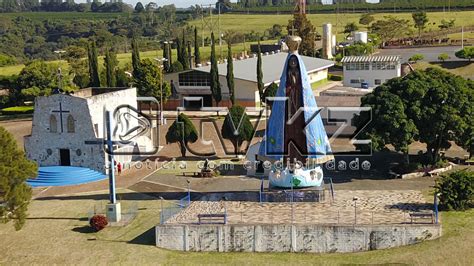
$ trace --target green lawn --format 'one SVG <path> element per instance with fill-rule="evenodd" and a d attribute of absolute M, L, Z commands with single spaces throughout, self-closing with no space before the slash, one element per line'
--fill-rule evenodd
<path fill-rule="evenodd" d="M 449 62 L 443 63 L 430 63 L 421 61 L 414 64 L 413 63 L 413 67 L 416 69 L 422 70 L 431 67 L 439 68 L 457 75 L 459 75 L 465 78 L 467 78 L 474 79 L 474 62 L 468 63 L 470 62 L 465 61 L 459 66 L 456 67 L 452 64 L 460 64 L 458 63 L 453 63 Z"/>
<path fill-rule="evenodd" d="M 220 20 L 221 28 L 223 32 L 230 30 L 238 32 L 247 32 L 254 31 L 262 33 L 267 29 L 271 28 L 275 24 L 287 25 L 289 20 L 293 16 L 288 14 L 273 14 L 269 15 L 255 14 L 251 15 L 241 14 L 226 14 L 221 16 Z M 322 24 L 327 23 L 332 23 L 336 29 L 332 30 L 338 32 L 338 40 L 342 40 L 343 36 L 343 27 L 348 23 L 353 22 L 358 23 L 361 14 L 328 14 L 307 14 L 308 17 L 319 33 L 322 33 Z M 474 25 L 474 11 L 464 11 L 460 12 L 453 12 L 449 13 L 439 12 L 429 12 L 428 17 L 429 21 L 426 30 L 438 30 L 438 26 L 442 19 L 456 19 L 455 26 L 461 26 Z M 378 13 L 374 15 L 375 19 L 383 19 L 383 16 L 392 15 L 398 18 L 408 19 L 412 23 L 411 13 Z M 190 21 L 190 24 L 201 28 L 201 20 Z M 362 31 L 366 26 L 359 25 Z"/>
<path fill-rule="evenodd" d="M 96 206 L 105 206 L 107 191 L 54 198 L 33 201 L 29 209 L 29 218 L 24 228 L 16 233 L 11 224 L 0 224 L 0 233 L 2 240 L 0 247 L 0 264 L 86 264 L 90 265 L 115 263 L 124 264 L 185 264 L 189 265 L 218 264 L 247 265 L 310 265 L 320 264 L 329 265 L 352 264 L 385 264 L 389 263 L 417 265 L 474 265 L 474 210 L 463 212 L 442 212 L 443 236 L 439 239 L 401 248 L 348 254 L 303 254 L 281 253 L 190 253 L 164 250 L 154 247 L 154 236 L 152 228 L 159 223 L 160 201 L 132 191 L 119 189 L 118 193 L 122 203 L 122 208 L 124 212 L 133 204 L 138 204 L 138 217 L 126 227 L 110 227 L 98 233 L 89 232 L 86 216 Z"/>
<path fill-rule="evenodd" d="M 0 75 L 6 75 L 4 76 L 19 74 L 22 69 L 25 66 L 21 64 L 12 66 L 0 67 Z M 147 58 L 152 59 L 157 57 L 162 58 L 162 50 L 154 50 L 148 51 L 140 52 L 141 59 Z M 121 53 L 116 55 L 119 62 L 119 66 L 122 67 L 131 62 L 131 53 Z M 210 46 L 206 46 L 200 49 L 201 58 L 203 59 L 203 62 L 210 57 Z M 233 54 L 237 56 L 239 54 L 244 51 L 244 43 L 236 44 L 232 47 Z M 57 60 L 53 61 L 49 61 L 49 63 L 59 64 L 66 70 L 69 68 L 68 63 L 64 60 Z M 227 46 L 223 41 L 222 50 L 222 58 L 227 58 Z M 249 53 L 251 44 L 256 44 L 256 42 L 249 42 L 245 44 L 245 50 Z M 99 56 L 99 69 L 103 68 L 104 58 L 103 56 Z M 177 60 L 177 54 L 175 48 L 172 53 L 173 53 L 173 61 Z M 216 50 L 217 56 L 219 57 L 221 53 L 221 49 L 217 45 Z M 264 44 L 267 43 L 273 43 L 277 40 L 267 40 L 267 41 L 260 42 Z"/>
<path fill-rule="evenodd" d="M 13 106 L 15 107 L 10 107 L 2 109 L 1 111 L 12 112 L 22 112 L 33 111 L 34 107 L 32 106 Z"/>

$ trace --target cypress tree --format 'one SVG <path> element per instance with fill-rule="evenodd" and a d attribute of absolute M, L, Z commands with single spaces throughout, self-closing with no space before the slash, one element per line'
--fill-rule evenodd
<path fill-rule="evenodd" d="M 215 33 L 211 32 L 211 56 L 210 61 L 211 59 L 210 80 L 210 85 L 212 96 L 216 102 L 216 106 L 218 106 L 222 98 L 219 78 L 218 67 L 215 48 L 215 41 L 214 34 Z"/>
<path fill-rule="evenodd" d="M 192 68 L 192 52 L 191 41 L 188 41 L 187 44 L 187 60 L 188 58 L 187 63 L 188 61 L 189 68 Z"/>
<path fill-rule="evenodd" d="M 232 49 L 230 41 L 228 43 L 227 68 L 227 76 L 226 74 L 227 84 L 229 89 L 230 99 L 232 103 L 232 105 L 235 105 L 235 99 L 234 84 L 233 65 Z"/>
<path fill-rule="evenodd" d="M 182 64 L 183 58 L 181 46 L 182 46 L 182 43 L 180 39 L 178 37 L 176 40 L 177 59 L 177 61 L 181 63 L 182 66 Z"/>
<path fill-rule="evenodd" d="M 185 70 L 189 69 L 189 59 L 187 58 L 187 54 L 186 47 L 187 43 L 186 38 L 185 31 L 183 28 L 183 34 L 182 41 L 180 45 L 181 51 L 181 59 L 180 61 L 183 66 L 183 67 Z"/>
<path fill-rule="evenodd" d="M 261 102 L 263 102 L 263 95 L 264 89 L 263 78 L 262 63 L 262 59 L 261 50 L 260 41 L 258 41 L 258 50 L 257 69 L 257 83 L 260 99 Z"/>
<path fill-rule="evenodd" d="M 163 62 L 163 69 L 165 72 L 169 72 L 170 65 L 169 60 L 169 44 L 168 42 L 164 42 L 163 47 L 163 58 L 166 59 L 168 59 Z"/>
<path fill-rule="evenodd" d="M 195 27 L 194 32 L 194 49 L 195 65 L 199 64 L 201 63 L 199 47 L 198 38 L 198 34 L 197 27 Z"/>
<path fill-rule="evenodd" d="M 104 60 L 104 64 L 106 71 L 106 78 L 107 86 L 110 87 L 116 87 L 116 72 L 115 72 L 118 63 L 116 55 L 114 51 L 109 49 L 106 49 L 105 57 Z"/>
<path fill-rule="evenodd" d="M 132 59 L 133 75 L 135 76 L 139 75 L 140 61 L 140 56 L 139 52 L 138 41 L 135 36 L 132 39 L 131 45 L 132 43 Z"/>
<path fill-rule="evenodd" d="M 89 86 L 92 87 L 100 87 L 100 81 L 98 69 L 98 54 L 95 42 L 94 40 L 88 47 L 88 52 L 89 72 Z"/>
<path fill-rule="evenodd" d="M 172 45 L 173 44 L 169 43 L 168 48 L 168 54 L 169 58 L 168 56 L 169 67 L 171 70 L 172 63 L 173 65 L 172 54 Z"/>

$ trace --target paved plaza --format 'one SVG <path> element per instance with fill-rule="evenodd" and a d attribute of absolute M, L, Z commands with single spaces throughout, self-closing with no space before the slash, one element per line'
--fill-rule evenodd
<path fill-rule="evenodd" d="M 401 224 L 410 222 L 410 213 L 415 212 L 431 210 L 433 206 L 425 200 L 421 192 L 413 190 L 345 190 L 337 193 L 333 202 L 327 194 L 326 201 L 321 203 L 307 202 L 296 202 L 292 204 L 287 202 L 279 203 L 266 203 L 234 201 L 222 201 L 218 202 L 198 201 L 192 202 L 190 206 L 168 220 L 166 224 L 187 224 L 198 223 L 198 214 L 218 214 L 227 213 L 227 224 L 280 224 L 287 223 L 310 224 L 339 224 L 343 225 L 358 224 Z M 357 198 L 355 207 L 354 198 Z M 432 222 L 424 220 L 420 222 Z"/>

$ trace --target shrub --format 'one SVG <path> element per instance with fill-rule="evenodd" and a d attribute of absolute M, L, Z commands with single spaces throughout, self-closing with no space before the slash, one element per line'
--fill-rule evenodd
<path fill-rule="evenodd" d="M 455 54 L 456 57 L 464 59 L 468 59 L 469 61 L 470 62 L 474 56 L 474 47 L 466 47 L 461 50 L 457 51 Z"/>
<path fill-rule="evenodd" d="M 172 63 L 171 67 L 170 72 L 180 72 L 184 70 L 184 68 L 182 64 L 178 61 L 176 61 Z"/>
<path fill-rule="evenodd" d="M 446 53 L 442 53 L 438 55 L 438 60 L 442 61 L 443 62 L 449 59 L 450 58 L 448 54 Z"/>
<path fill-rule="evenodd" d="M 416 54 L 414 55 L 409 58 L 409 61 L 412 61 L 416 63 L 416 62 L 424 59 L 424 55 L 420 54 Z"/>
<path fill-rule="evenodd" d="M 461 170 L 452 173 L 446 176 L 443 176 L 435 186 L 435 193 L 439 193 L 440 205 L 443 209 L 450 210 L 464 210 L 470 207 L 471 204 L 474 197 L 474 172 L 466 170 Z"/>
<path fill-rule="evenodd" d="M 338 75 L 329 74 L 329 77 L 328 75 L 329 80 L 334 81 L 342 81 L 343 79 L 343 77 Z"/>
<path fill-rule="evenodd" d="M 34 107 L 32 106 L 14 106 L 16 107 L 11 107 L 5 108 L 1 110 L 1 114 L 6 115 L 10 115 L 25 114 L 29 114 L 33 113 L 34 109 Z"/>
<path fill-rule="evenodd" d="M 11 65 L 17 64 L 16 63 L 16 59 L 13 57 L 0 53 L 0 67 Z"/>
<path fill-rule="evenodd" d="M 108 224 L 107 218 L 105 216 L 101 215 L 94 215 L 90 220 L 90 226 L 97 232 L 105 228 Z"/>

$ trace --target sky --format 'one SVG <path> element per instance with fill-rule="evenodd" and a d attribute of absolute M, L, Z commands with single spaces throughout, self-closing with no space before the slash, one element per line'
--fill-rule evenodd
<path fill-rule="evenodd" d="M 142 4 L 146 4 L 150 2 L 154 2 L 158 4 L 160 6 L 170 4 L 176 4 L 174 5 L 179 8 L 183 8 L 190 7 L 188 6 L 199 4 L 197 5 L 204 4 L 202 5 L 210 4 L 214 4 L 218 1 L 216 0 L 141 0 Z M 122 0 L 125 2 L 134 5 L 140 0 Z M 332 0 L 323 0 L 323 3 L 328 3 L 332 2 Z M 367 2 L 377 2 L 380 0 L 369 0 Z M 86 0 L 78 0 L 75 2 L 86 2 Z M 231 0 L 231 2 L 237 2 L 237 0 Z M 108 2 L 110 0 L 102 0 L 101 2 L 107 1 Z"/>

